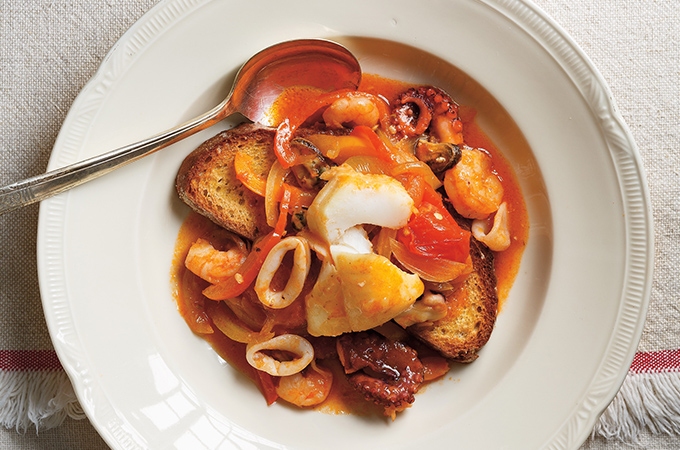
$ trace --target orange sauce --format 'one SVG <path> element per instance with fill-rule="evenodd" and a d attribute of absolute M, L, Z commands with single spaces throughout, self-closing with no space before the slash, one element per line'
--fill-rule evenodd
<path fill-rule="evenodd" d="M 192 211 L 185 220 L 180 229 L 175 247 L 171 277 L 171 283 L 177 306 L 180 313 L 192 330 L 208 341 L 219 355 L 242 372 L 254 380 L 252 374 L 254 370 L 245 360 L 245 344 L 241 344 L 231 340 L 217 330 L 213 329 L 199 331 L 195 329 L 194 317 L 197 311 L 204 311 L 203 303 L 207 300 L 200 292 L 208 286 L 207 282 L 186 283 L 188 279 L 201 280 L 187 270 L 184 263 L 191 244 L 199 238 L 207 236 L 220 228 L 206 218 Z M 192 298 L 200 298 L 198 302 L 191 301 Z"/>
<path fill-rule="evenodd" d="M 502 252 L 495 253 L 495 267 L 498 285 L 499 309 L 502 308 L 519 270 L 522 255 L 528 239 L 529 223 L 525 202 L 520 187 L 513 169 L 501 152 L 488 137 L 474 120 L 476 113 L 472 108 L 461 106 L 460 113 L 466 145 L 486 150 L 492 157 L 494 169 L 501 181 L 504 191 L 503 201 L 507 202 L 508 208 L 508 224 L 511 237 L 511 244 L 509 248 Z"/>
<path fill-rule="evenodd" d="M 282 92 L 273 104 L 269 113 L 272 123 L 278 124 L 288 117 L 289 117 L 303 105 L 307 102 L 314 99 L 323 92 L 318 89 L 305 86 L 296 87 L 288 88 Z"/>
<path fill-rule="evenodd" d="M 401 81 L 386 78 L 372 74 L 363 74 L 359 89 L 359 90 L 364 91 L 377 96 L 381 96 L 389 102 L 392 103 L 396 96 L 413 86 L 409 84 Z"/>
<path fill-rule="evenodd" d="M 245 359 L 246 345 L 232 340 L 215 328 L 209 333 L 196 331 L 194 320 L 196 310 L 204 311 L 203 302 L 212 302 L 200 293 L 209 285 L 184 268 L 184 261 L 191 245 L 198 238 L 208 236 L 222 229 L 208 219 L 194 212 L 190 212 L 180 229 L 176 243 L 172 267 L 171 278 L 172 289 L 178 309 L 190 328 L 209 343 L 218 355 L 246 376 L 262 390 L 257 371 Z M 336 359 L 327 359 L 318 363 L 333 372 L 333 386 L 327 399 L 315 409 L 330 414 L 343 414 L 351 412 L 352 414 L 381 416 L 382 412 L 380 408 L 364 399 L 358 392 L 349 385 L 342 367 Z M 296 314 L 304 302 L 296 301 L 290 307 L 277 311 L 277 315 Z M 284 322 L 289 321 L 284 317 L 277 316 L 277 321 Z M 201 304 L 197 304 L 191 299 L 200 299 Z M 190 279 L 197 282 L 186 282 Z"/>
<path fill-rule="evenodd" d="M 221 229 L 203 216 L 191 212 L 179 231 L 174 254 L 171 278 L 175 299 L 180 313 L 194 332 L 206 339 L 220 356 L 251 379 L 264 392 L 256 370 L 249 365 L 245 358 L 245 345 L 231 340 L 215 328 L 208 331 L 199 323 L 204 310 L 202 302 L 211 301 L 200 294 L 207 285 L 204 281 L 188 282 L 192 274 L 185 269 L 184 263 L 189 247 L 197 238 L 208 236 Z M 495 171 L 504 186 L 504 201 L 508 202 L 510 232 L 512 237 L 512 242 L 508 250 L 495 254 L 495 266 L 498 283 L 499 309 L 505 300 L 518 272 L 522 254 L 528 237 L 528 217 L 523 197 L 517 179 L 511 166 L 499 150 L 475 122 L 475 110 L 461 105 L 460 114 L 464 129 L 465 143 L 470 146 L 484 149 L 491 155 Z M 382 409 L 368 401 L 350 386 L 338 360 L 333 358 L 321 360 L 319 364 L 333 372 L 334 380 L 330 395 L 321 405 L 312 408 L 326 413 L 337 414 L 350 413 L 362 415 L 382 416 Z M 296 111 L 302 104 L 318 95 L 319 91 L 305 88 L 286 90 L 276 102 L 270 113 L 277 123 Z M 379 96 L 390 102 L 412 85 L 364 73 L 360 90 Z M 469 301 L 464 290 L 459 290 L 449 308 L 454 310 L 465 306 Z M 290 310 L 295 314 L 304 314 L 302 300 L 298 299 Z M 285 322 L 287 313 L 283 312 L 278 320 Z"/>
<path fill-rule="evenodd" d="M 199 238 L 208 236 L 217 226 L 198 214 L 192 213 L 185 220 L 180 230 L 175 246 L 171 276 L 171 284 L 179 312 L 193 331 L 199 334 L 207 333 L 212 331 L 208 318 L 204 311 L 202 291 L 208 284 L 188 271 L 184 264 L 191 244 Z"/>

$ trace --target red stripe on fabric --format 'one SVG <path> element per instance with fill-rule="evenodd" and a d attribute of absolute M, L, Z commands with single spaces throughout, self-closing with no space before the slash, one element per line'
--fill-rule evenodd
<path fill-rule="evenodd" d="M 632 362 L 630 370 L 631 373 L 659 373 L 680 371 L 680 349 L 668 350 L 654 352 L 636 353 Z"/>
<path fill-rule="evenodd" d="M 62 367 L 54 350 L 0 350 L 0 371 L 49 371 L 62 370 Z"/>
<path fill-rule="evenodd" d="M 54 350 L 0 350 L 0 371 L 45 371 L 62 370 L 62 366 Z M 680 371 L 680 349 L 652 352 L 636 353 L 629 371 L 632 373 L 658 373 Z"/>

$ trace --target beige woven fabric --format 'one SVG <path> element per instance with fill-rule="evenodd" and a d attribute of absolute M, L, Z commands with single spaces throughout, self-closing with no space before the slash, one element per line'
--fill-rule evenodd
<path fill-rule="evenodd" d="M 125 30 L 157 1 L 151 0 L 116 1 L 114 5 L 96 1 L 4 1 L 0 2 L 0 181 L 3 185 L 44 172 L 57 134 L 75 97 L 96 70 L 102 59 Z M 34 205 L 10 214 L 0 216 L 0 348 L 30 350 L 52 348 L 41 309 L 36 268 L 36 242 L 38 206 Z"/>
<path fill-rule="evenodd" d="M 0 184 L 5 184 L 44 172 L 53 145 L 62 123 L 77 94 L 94 73 L 105 55 L 125 31 L 158 0 L 116 0 L 112 2 L 57 0 L 1 0 L 0 5 Z M 0 216 L 0 338 L 0 350 L 40 350 L 52 348 L 41 307 L 36 264 L 36 242 L 38 207 L 34 205 L 8 215 Z M 108 448 L 88 421 L 67 419 L 60 427 L 36 433 L 34 429 L 22 433 L 0 426 L 0 449 L 86 449 L 91 450 Z"/>
<path fill-rule="evenodd" d="M 680 348 L 680 278 L 677 274 L 680 258 L 680 11 L 676 1 L 628 0 L 536 0 L 537 4 L 559 23 L 592 59 L 612 89 L 613 97 L 639 146 L 650 189 L 656 230 L 655 275 L 650 309 L 639 351 L 651 351 Z M 155 4 L 157 0 L 116 0 L 104 2 L 97 0 L 0 0 L 0 185 L 44 172 L 52 146 L 70 105 L 115 42 L 130 25 Z M 40 303 L 37 277 L 35 240 L 38 210 L 36 205 L 0 218 L 0 349 L 38 350 L 51 348 Z M 57 429 L 23 435 L 0 427 L 0 448 L 32 449 L 36 448 L 93 449 L 106 447 L 88 422 L 69 420 Z M 641 442 L 644 449 L 680 448 L 680 437 L 651 436 L 648 432 Z M 630 448 L 601 438 L 586 443 L 584 449 Z"/>
<path fill-rule="evenodd" d="M 680 348 L 680 278 L 677 273 L 680 262 L 680 9 L 675 1 L 628 0 L 624 1 L 604 0 L 586 1 L 541 0 L 536 2 L 561 25 L 592 60 L 610 86 L 614 100 L 631 131 L 639 148 L 649 187 L 655 225 L 655 270 L 651 302 L 639 351 L 652 351 Z"/>

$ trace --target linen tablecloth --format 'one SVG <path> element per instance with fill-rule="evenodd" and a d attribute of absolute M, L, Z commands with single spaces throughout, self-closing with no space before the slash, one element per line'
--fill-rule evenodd
<path fill-rule="evenodd" d="M 631 442 L 642 448 L 680 448 L 680 278 L 677 274 L 680 256 L 680 9 L 675 1 L 631 0 L 536 0 L 536 4 L 554 18 L 589 56 L 612 89 L 613 98 L 639 146 L 650 192 L 655 228 L 655 270 L 650 307 L 639 349 L 624 385 L 582 448 L 591 449 L 629 448 Z M 72 102 L 118 38 L 157 0 L 4 0 L 0 2 L 0 181 L 2 185 L 44 172 L 55 138 Z M 45 448 L 94 449 L 107 447 L 84 416 L 53 349 L 42 313 L 36 266 L 36 240 L 38 209 L 35 205 L 0 217 L 0 422 L 0 448 Z"/>

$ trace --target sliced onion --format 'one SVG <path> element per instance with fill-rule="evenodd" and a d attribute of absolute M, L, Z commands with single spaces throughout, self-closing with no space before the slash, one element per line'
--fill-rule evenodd
<path fill-rule="evenodd" d="M 248 329 L 253 330 L 261 329 L 267 320 L 267 316 L 254 291 L 250 290 L 246 290 L 241 296 L 225 299 L 224 301 L 229 308 L 233 313 Z"/>
<path fill-rule="evenodd" d="M 455 289 L 456 287 L 454 280 L 443 282 L 436 282 L 424 280 L 424 285 L 426 290 L 430 290 L 431 291 L 445 294 Z"/>
<path fill-rule="evenodd" d="M 384 257 L 390 259 L 392 254 L 391 241 L 395 239 L 397 230 L 383 227 L 374 239 L 373 248 L 375 253 Z"/>
<path fill-rule="evenodd" d="M 424 377 L 425 381 L 431 381 L 446 375 L 450 369 L 449 362 L 444 358 L 440 356 L 427 356 L 420 359 L 424 367 Z"/>
<path fill-rule="evenodd" d="M 177 303 L 179 311 L 192 331 L 199 334 L 210 334 L 214 331 L 211 325 L 206 309 L 205 297 L 201 293 L 202 288 L 207 283 L 191 272 L 183 268 L 183 272 L 181 280 L 179 284 L 180 289 L 177 295 Z"/>
<path fill-rule="evenodd" d="M 407 247 L 395 239 L 390 240 L 392 252 L 395 257 L 405 268 L 418 275 L 424 280 L 442 283 L 458 278 L 471 272 L 471 264 L 457 262 L 441 258 L 436 258 L 418 255 L 409 251 Z"/>
<path fill-rule="evenodd" d="M 247 344 L 262 342 L 272 338 L 275 334 L 271 332 L 255 332 L 247 328 L 225 303 L 221 302 L 206 302 L 206 311 L 216 327 L 229 338 L 234 341 Z"/>
<path fill-rule="evenodd" d="M 339 164 L 343 163 L 349 158 L 353 156 L 362 155 L 375 154 L 375 151 L 369 142 L 359 136 L 345 135 L 339 136 L 335 135 L 315 134 L 305 138 L 312 143 L 319 151 L 323 156 Z"/>
<path fill-rule="evenodd" d="M 425 163 L 421 161 L 413 161 L 400 164 L 392 168 L 390 175 L 394 177 L 407 173 L 411 173 L 424 176 L 424 178 L 431 187 L 436 190 L 442 186 L 442 183 L 433 172 L 431 168 Z"/>
<path fill-rule="evenodd" d="M 289 169 L 285 169 L 278 160 L 273 163 L 267 178 L 265 192 L 265 211 L 267 222 L 267 224 L 273 228 L 276 225 L 278 217 L 278 202 L 280 201 L 283 191 L 284 181 Z"/>
<path fill-rule="evenodd" d="M 402 163 L 414 161 L 419 161 L 411 152 L 405 151 L 401 145 L 395 145 L 386 133 L 382 129 L 378 128 L 374 130 L 374 131 L 377 136 L 394 157 L 394 161 L 398 163 Z"/>
<path fill-rule="evenodd" d="M 386 161 L 374 156 L 368 156 L 361 155 L 357 156 L 353 156 L 347 159 L 345 163 L 357 171 L 362 173 L 371 174 L 390 174 L 390 165 Z"/>

